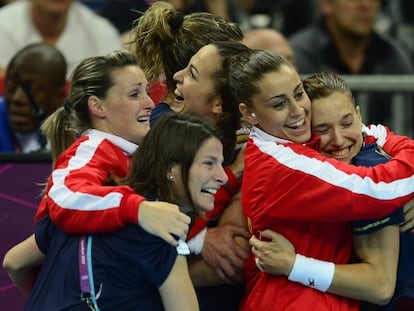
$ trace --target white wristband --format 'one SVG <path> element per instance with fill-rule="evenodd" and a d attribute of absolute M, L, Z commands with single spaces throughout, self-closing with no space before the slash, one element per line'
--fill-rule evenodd
<path fill-rule="evenodd" d="M 187 241 L 187 243 L 190 249 L 191 253 L 193 253 L 197 255 L 201 253 L 203 247 L 205 236 L 206 236 L 207 228 L 204 228 L 203 230 L 199 232 L 196 236 L 194 236 L 191 240 Z"/>
<path fill-rule="evenodd" d="M 300 283 L 306 286 L 314 288 L 322 292 L 326 292 L 332 283 L 335 272 L 335 263 L 328 262 L 306 257 L 299 254 L 296 254 L 295 262 L 291 271 L 288 277 L 289 280 Z"/>

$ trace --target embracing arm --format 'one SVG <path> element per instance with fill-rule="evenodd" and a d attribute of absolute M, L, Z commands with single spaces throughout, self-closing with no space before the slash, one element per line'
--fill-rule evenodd
<path fill-rule="evenodd" d="M 332 263 L 322 261 L 297 255 L 291 243 L 281 235 L 270 230 L 266 230 L 260 233 L 271 241 L 267 242 L 259 240 L 255 237 L 251 237 L 252 252 L 258 259 L 258 267 L 268 273 L 288 276 L 290 280 L 309 286 L 308 277 L 328 275 L 328 282 L 324 282 L 322 291 L 326 291 L 339 295 L 379 304 L 386 304 L 392 296 L 395 288 L 399 249 L 399 231 L 398 226 L 388 226 L 376 232 L 355 237 L 355 252 L 361 263 L 336 265 L 334 267 L 333 274 L 327 273 L 330 269 Z M 318 290 L 318 279 L 311 285 Z M 296 275 L 292 278 L 292 272 L 295 267 Z M 382 284 L 376 287 L 375 284 Z M 300 260 L 295 259 L 300 256 Z"/>
<path fill-rule="evenodd" d="M 54 223 L 65 232 L 69 234 L 80 234 L 112 232 L 124 227 L 128 223 L 135 224 L 139 223 L 145 230 L 162 238 L 172 245 L 177 245 L 177 241 L 171 234 L 178 236 L 184 239 L 188 231 L 189 217 L 180 212 L 177 205 L 164 202 L 155 202 L 146 201 L 144 197 L 137 194 L 128 186 L 107 186 L 108 178 L 111 174 L 115 177 L 122 178 L 126 176 L 128 169 L 127 165 L 128 159 L 124 153 L 105 139 L 97 146 L 86 139 L 81 139 L 78 145 L 74 145 L 58 158 L 56 165 L 49 180 L 47 191 L 36 216 L 37 220 L 49 214 Z"/>
<path fill-rule="evenodd" d="M 3 267 L 7 272 L 10 278 L 25 294 L 29 295 L 32 289 L 40 267 L 45 257 L 38 247 L 34 235 L 31 235 L 30 237 L 16 245 L 7 252 L 3 260 Z"/>
<path fill-rule="evenodd" d="M 196 294 L 188 272 L 186 257 L 184 256 L 178 255 L 171 271 L 169 275 L 162 285 L 159 288 L 164 307 L 166 311 L 194 311 L 199 310 L 199 307 Z"/>
<path fill-rule="evenodd" d="M 315 151 L 302 145 L 287 146 L 271 145 L 257 146 L 253 145 L 247 149 L 244 177 L 245 181 L 242 186 L 243 198 L 243 204 L 247 209 L 247 214 L 253 221 L 253 230 L 262 230 L 267 228 L 272 219 L 307 220 L 319 221 L 323 219 L 328 222 L 361 219 L 380 218 L 390 213 L 414 197 L 414 158 L 412 150 L 403 150 L 394 158 L 384 164 L 373 167 L 358 167 L 331 159 L 325 158 Z M 257 149 L 261 147 L 264 151 Z"/>
<path fill-rule="evenodd" d="M 395 287 L 399 253 L 399 226 L 388 226 L 373 233 L 357 236 L 354 237 L 354 247 L 356 255 L 360 263 L 341 265 L 336 265 L 334 278 L 328 292 L 381 305 L 388 303 L 393 295 Z M 374 286 L 378 284 L 382 286 Z"/>

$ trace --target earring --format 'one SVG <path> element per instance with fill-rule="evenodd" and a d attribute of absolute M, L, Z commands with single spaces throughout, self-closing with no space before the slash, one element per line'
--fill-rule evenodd
<path fill-rule="evenodd" d="M 253 112 L 252 111 L 251 116 L 252 118 L 256 118 L 256 114 Z"/>

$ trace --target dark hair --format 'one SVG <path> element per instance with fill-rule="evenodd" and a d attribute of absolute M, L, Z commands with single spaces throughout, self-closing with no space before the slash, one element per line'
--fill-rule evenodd
<path fill-rule="evenodd" d="M 280 55 L 269 51 L 261 50 L 251 50 L 251 53 L 240 55 L 233 57 L 228 61 L 230 97 L 233 104 L 237 106 L 242 102 L 248 106 L 252 106 L 252 99 L 259 91 L 258 81 L 262 79 L 265 74 L 279 71 L 283 65 L 294 68 L 290 62 Z"/>
<path fill-rule="evenodd" d="M 104 56 L 96 56 L 83 59 L 76 67 L 72 74 L 69 98 L 65 102 L 63 108 L 56 111 L 47 119 L 42 126 L 42 130 L 51 142 L 52 156 L 57 156 L 72 144 L 78 134 L 90 128 L 91 122 L 88 105 L 88 98 L 93 95 L 103 99 L 107 96 L 107 92 L 114 84 L 113 74 L 115 70 L 131 65 L 138 65 L 135 55 L 125 50 L 114 51 Z M 73 134 L 67 132 L 72 130 Z"/>
<path fill-rule="evenodd" d="M 303 80 L 303 85 L 305 90 L 311 101 L 318 99 L 327 97 L 335 93 L 342 93 L 349 97 L 354 104 L 354 99 L 351 90 L 343 78 L 336 74 L 332 73 L 324 72 L 313 74 Z"/>
<path fill-rule="evenodd" d="M 225 164 L 228 164 L 228 162 L 231 157 L 236 145 L 236 132 L 240 126 L 240 116 L 238 107 L 230 101 L 231 96 L 229 88 L 229 76 L 228 72 L 229 60 L 231 57 L 245 55 L 249 54 L 252 51 L 246 46 L 238 42 L 224 41 L 216 41 L 211 43 L 217 48 L 221 63 L 218 64 L 218 68 L 213 75 L 212 80 L 213 78 L 214 87 L 213 92 L 222 98 L 222 113 L 217 123 L 217 127 L 223 134 L 223 143 Z"/>
<path fill-rule="evenodd" d="M 169 90 L 175 90 L 175 83 L 173 79 L 174 73 L 185 68 L 193 55 L 202 47 L 214 41 L 229 41 L 227 40 L 240 41 L 243 39 L 243 34 L 240 28 L 236 23 L 232 23 L 206 12 L 196 12 L 183 16 L 170 4 L 162 1 L 158 1 L 151 5 L 137 21 L 133 31 L 133 44 L 141 66 L 145 73 L 149 81 L 159 77 L 161 73 L 165 73 L 167 86 Z"/>
<path fill-rule="evenodd" d="M 12 72 L 16 66 L 23 67 L 19 69 L 29 70 L 34 73 L 38 73 L 39 77 L 45 77 L 52 87 L 64 87 L 66 81 L 67 63 L 63 54 L 55 46 L 45 43 L 35 43 L 27 45 L 18 51 L 12 58 L 8 64 L 6 71 L 6 79 L 9 74 L 15 74 Z"/>
<path fill-rule="evenodd" d="M 196 154 L 204 141 L 212 137 L 221 138 L 219 132 L 209 123 L 195 116 L 185 114 L 167 113 L 160 118 L 147 134 L 143 142 L 134 154 L 130 172 L 124 182 L 132 187 L 138 194 L 155 196 L 159 200 L 174 203 L 180 203 L 171 188 L 170 183 L 167 179 L 167 172 L 172 166 L 177 164 L 181 165 L 181 170 L 183 183 L 188 200 L 193 208 L 194 208 L 189 189 L 189 171 L 193 163 Z"/>

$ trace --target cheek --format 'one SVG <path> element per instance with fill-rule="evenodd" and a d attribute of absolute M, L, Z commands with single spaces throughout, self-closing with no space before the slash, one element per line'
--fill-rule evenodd
<path fill-rule="evenodd" d="M 329 145 L 330 139 L 329 135 L 319 135 L 320 139 L 320 148 L 323 152 L 325 148 Z"/>

